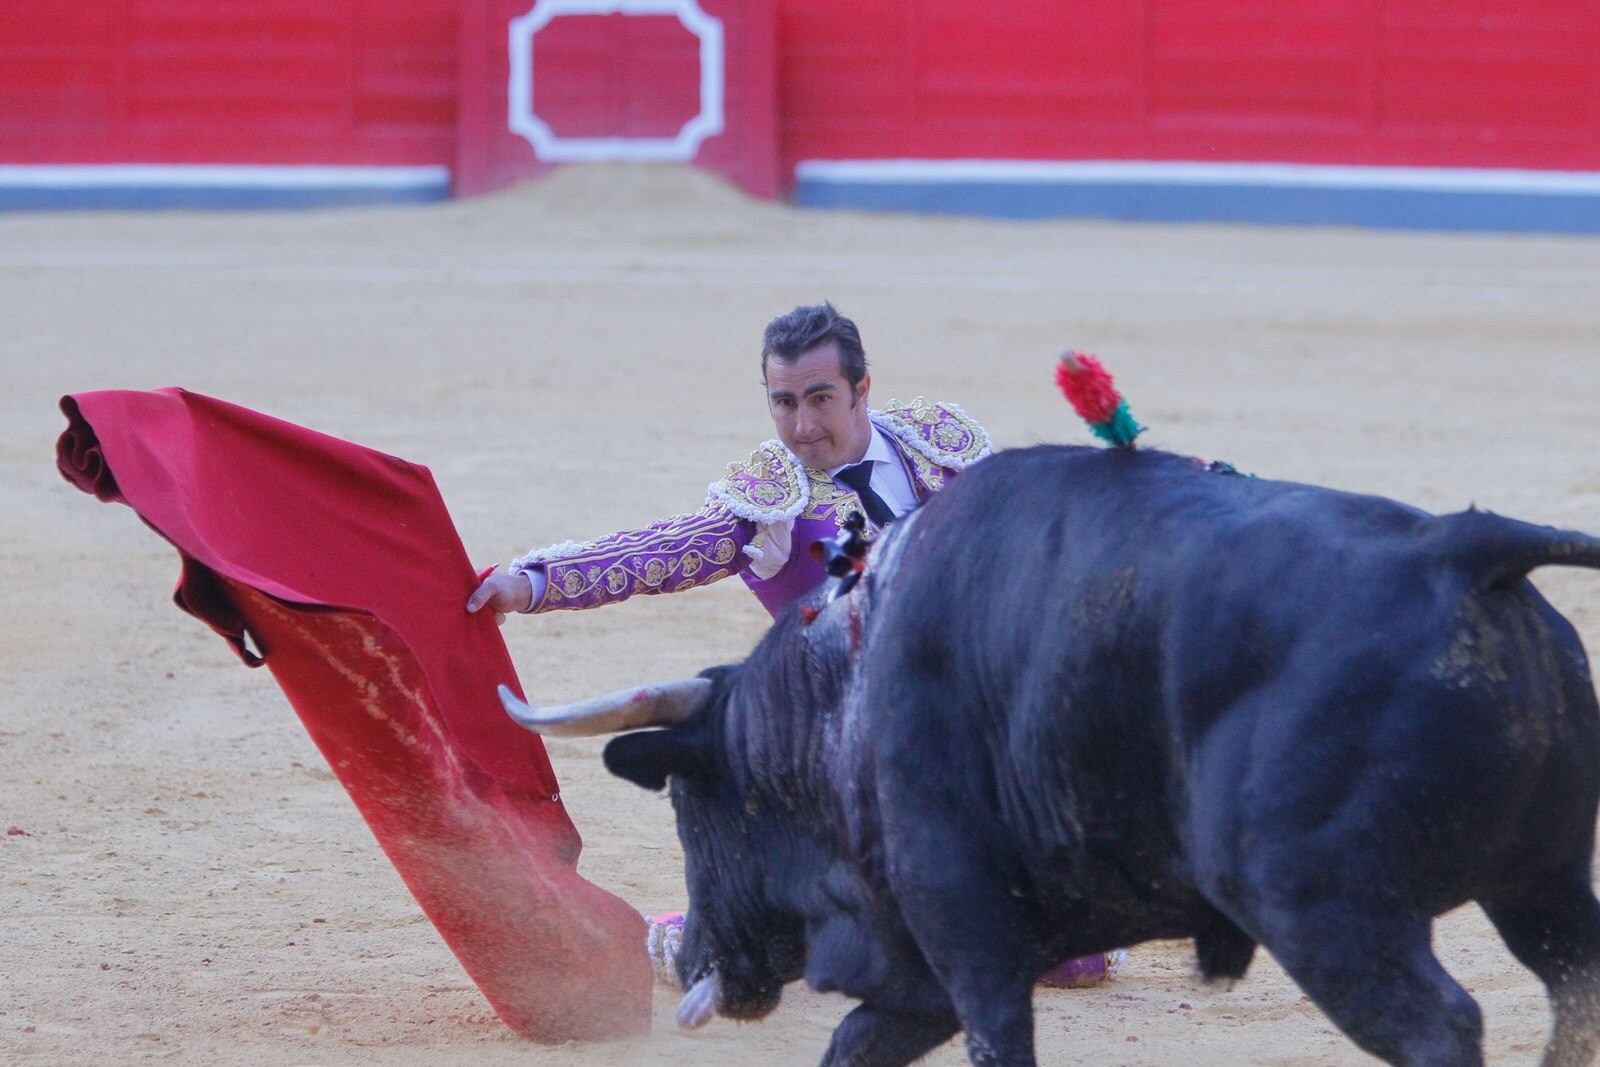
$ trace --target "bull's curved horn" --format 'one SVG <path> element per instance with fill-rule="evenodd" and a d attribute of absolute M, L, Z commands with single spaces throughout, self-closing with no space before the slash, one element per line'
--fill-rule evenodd
<path fill-rule="evenodd" d="M 675 1014 L 677 1025 L 684 1030 L 692 1030 L 700 1028 L 710 1021 L 715 1012 L 715 1006 L 719 991 L 717 972 L 713 969 L 698 980 L 684 995 Z"/>
<path fill-rule="evenodd" d="M 561 737 L 596 736 L 655 726 L 670 726 L 687 721 L 704 705 L 712 690 L 712 682 L 701 677 L 626 689 L 570 705 L 534 708 L 518 698 L 503 684 L 498 689 L 500 699 L 511 718 L 525 728 L 544 736 Z"/>

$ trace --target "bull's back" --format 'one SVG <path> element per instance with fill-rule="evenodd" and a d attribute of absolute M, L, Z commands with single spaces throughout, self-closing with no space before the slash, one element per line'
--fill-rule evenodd
<path fill-rule="evenodd" d="M 1145 908 L 1174 921 L 1187 908 L 1185 752 L 1168 714 L 1167 642 L 1190 585 L 1179 556 L 1203 554 L 1200 543 L 1223 540 L 1222 524 L 1261 483 L 1206 471 L 1181 458 L 1160 454 L 1045 447 L 998 454 L 975 467 L 921 510 L 894 539 L 898 565 L 889 594 L 874 610 L 866 656 L 867 695 L 882 772 L 918 792 L 917 767 L 938 767 L 947 795 L 975 798 L 972 829 L 1012 861 L 1034 869 L 1034 877 L 1066 879 L 1092 895 L 1139 896 Z"/>
<path fill-rule="evenodd" d="M 1131 883 L 1241 869 L 1247 842 L 1301 841 L 1306 828 L 1330 826 L 1396 877 L 1434 877 L 1445 896 L 1458 896 L 1518 855 L 1530 862 L 1584 848 L 1593 827 L 1599 745 L 1593 689 L 1576 635 L 1525 580 L 1481 588 L 1437 542 L 1438 519 L 1392 501 L 1211 471 L 1166 454 L 1048 447 L 1002 453 L 977 466 L 925 508 L 905 535 L 903 581 L 873 626 L 869 687 L 891 707 L 922 701 L 914 728 L 883 720 L 882 751 L 905 762 L 930 747 L 992 806 L 992 832 L 1023 854 L 1074 864 L 1102 848 Z"/>

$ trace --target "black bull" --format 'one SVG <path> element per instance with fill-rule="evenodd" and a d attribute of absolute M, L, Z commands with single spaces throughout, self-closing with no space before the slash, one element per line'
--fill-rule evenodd
<path fill-rule="evenodd" d="M 1555 1018 L 1546 1064 L 1589 1064 L 1600 1039 L 1600 910 L 1589 883 L 1600 778 L 1600 714 L 1580 639 L 1524 577 L 1543 563 L 1600 567 L 1600 540 L 1475 512 L 1436 517 L 1385 499 L 1214 472 L 1170 454 L 1045 447 L 1005 452 L 976 466 L 877 544 L 866 577 L 809 624 L 791 609 L 741 665 L 709 671 L 664 714 L 639 697 L 580 727 L 569 709 L 512 712 L 552 733 L 672 726 L 615 738 L 604 753 L 612 771 L 650 789 L 670 785 L 686 859 L 690 906 L 680 962 L 688 1016 L 761 1017 L 795 978 L 860 1000 L 835 1033 L 824 1064 L 903 1065 L 963 1029 L 974 1064 L 1033 1064 L 1031 993 L 1039 974 L 1064 958 L 1158 938 L 1192 937 L 1206 977 L 1237 978 L 1263 944 L 1331 1020 L 1364 1049 L 1395 1064 L 1479 1064 L 1481 1013 L 1430 951 L 1432 918 L 1469 900 L 1480 904 L 1512 952 L 1548 986 Z"/>

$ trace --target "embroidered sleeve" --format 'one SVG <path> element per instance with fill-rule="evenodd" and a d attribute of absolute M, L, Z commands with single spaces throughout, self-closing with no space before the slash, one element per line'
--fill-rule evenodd
<path fill-rule="evenodd" d="M 694 513 L 669 517 L 642 529 L 618 532 L 587 542 L 567 542 L 532 552 L 512 562 L 511 573 L 542 565 L 547 579 L 546 591 L 533 612 L 586 609 L 625 600 L 633 596 L 677 592 L 722 579 L 748 566 L 752 559 L 742 551 L 755 534 L 755 524 L 736 515 L 725 506 L 712 501 Z"/>
<path fill-rule="evenodd" d="M 891 400 L 883 411 L 873 413 L 874 421 L 910 448 L 937 466 L 959 472 L 991 453 L 991 446 L 986 430 L 957 405 L 948 403 L 931 403 L 919 396 L 908 404 Z"/>

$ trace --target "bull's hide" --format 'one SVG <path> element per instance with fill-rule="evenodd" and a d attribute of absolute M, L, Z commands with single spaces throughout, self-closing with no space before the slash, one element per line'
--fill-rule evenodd
<path fill-rule="evenodd" d="M 853 589 L 784 614 L 743 665 L 709 672 L 702 705 L 610 741 L 606 765 L 647 789 L 670 782 L 691 892 L 679 974 L 691 987 L 682 1018 L 761 1017 L 795 978 L 862 1001 L 836 1030 L 827 1065 L 904 1065 L 962 1029 L 975 1064 L 1031 1065 L 1034 980 L 1061 959 L 1158 938 L 1193 937 L 1202 974 L 1236 979 L 1262 945 L 1360 1047 L 1397 1064 L 1479 1064 L 1482 1015 L 1431 952 L 1432 917 L 1471 900 L 1484 909 L 1514 954 L 1549 986 L 1556 1021 L 1548 1064 L 1590 1063 L 1600 1034 L 1600 911 L 1589 881 L 1600 787 L 1600 711 L 1579 637 L 1524 576 L 1538 565 L 1600 567 L 1600 540 L 1478 512 L 1434 516 L 1386 499 L 1243 477 L 1160 452 L 1044 447 L 1006 451 L 976 465 L 885 534 Z M 517 709 L 531 727 L 571 729 L 571 716 Z"/>
<path fill-rule="evenodd" d="M 61 403 L 70 423 L 58 445 L 58 467 L 68 480 L 101 500 L 123 502 L 180 551 L 183 567 L 176 602 L 227 639 L 252 667 L 262 662 L 248 646 L 253 641 L 314 740 L 421 906 L 505 1023 L 528 1037 L 549 1041 L 611 1036 L 648 1029 L 652 979 L 638 913 L 574 873 L 581 843 L 561 804 L 555 778 L 539 740 L 507 722 L 493 696 L 495 683 L 515 674 L 490 613 L 470 616 L 462 609 L 475 583 L 473 570 L 425 468 L 197 394 L 171 389 L 152 392 L 108 391 L 69 395 Z"/>

